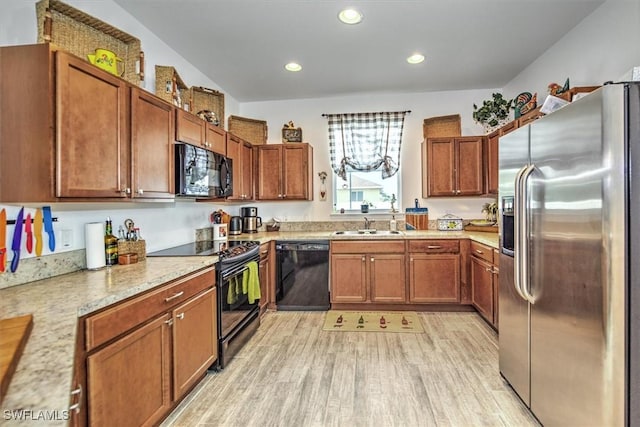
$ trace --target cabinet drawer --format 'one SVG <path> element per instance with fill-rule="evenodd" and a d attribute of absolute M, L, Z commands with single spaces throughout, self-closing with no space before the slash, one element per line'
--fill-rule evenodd
<path fill-rule="evenodd" d="M 405 242 L 402 240 L 387 240 L 383 241 L 331 241 L 331 253 L 338 253 L 360 254 L 364 253 L 368 254 L 381 253 L 404 253 L 405 249 Z"/>
<path fill-rule="evenodd" d="M 409 243 L 409 252 L 427 253 L 431 254 L 444 253 L 459 253 L 459 240 L 410 240 Z"/>
<path fill-rule="evenodd" d="M 472 255 L 484 260 L 490 263 L 493 263 L 493 248 L 479 243 L 477 242 L 471 241 L 470 249 Z"/>
<path fill-rule="evenodd" d="M 211 267 L 203 271 L 183 277 L 150 292 L 116 305 L 101 312 L 86 318 L 86 343 L 87 351 L 99 346 L 155 316 L 170 309 L 202 291 L 215 285 L 215 269 Z"/>

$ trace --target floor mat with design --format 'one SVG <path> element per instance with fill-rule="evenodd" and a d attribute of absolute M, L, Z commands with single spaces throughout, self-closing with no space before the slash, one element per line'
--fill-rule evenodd
<path fill-rule="evenodd" d="M 326 314 L 323 330 L 332 331 L 350 331 L 383 332 L 422 333 L 424 329 L 416 312 L 393 312 L 371 311 L 350 311 L 330 310 Z"/>

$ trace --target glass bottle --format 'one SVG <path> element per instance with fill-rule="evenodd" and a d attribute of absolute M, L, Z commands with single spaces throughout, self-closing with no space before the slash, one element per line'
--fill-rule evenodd
<path fill-rule="evenodd" d="M 105 235 L 104 239 L 105 245 L 105 262 L 107 266 L 117 265 L 118 261 L 118 248 L 117 244 L 118 240 L 112 233 L 112 223 L 110 217 L 107 217 L 106 222 Z"/>

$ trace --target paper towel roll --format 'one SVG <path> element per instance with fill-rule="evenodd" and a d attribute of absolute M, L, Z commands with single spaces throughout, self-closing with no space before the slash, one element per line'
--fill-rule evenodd
<path fill-rule="evenodd" d="M 105 247 L 104 238 L 105 234 L 104 225 L 102 222 L 96 222 L 94 223 L 89 223 L 85 224 L 85 237 L 86 259 L 87 269 L 98 269 L 105 266 Z"/>

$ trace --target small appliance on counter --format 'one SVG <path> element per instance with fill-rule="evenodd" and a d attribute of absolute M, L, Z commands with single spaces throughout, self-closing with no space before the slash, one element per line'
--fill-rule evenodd
<path fill-rule="evenodd" d="M 231 216 L 228 231 L 229 235 L 238 235 L 242 234 L 243 221 L 242 217 L 238 216 Z"/>
<path fill-rule="evenodd" d="M 242 230 L 243 233 L 256 233 L 261 225 L 262 227 L 262 218 L 258 216 L 257 211 L 257 207 L 242 207 L 241 209 L 242 223 L 243 221 Z"/>

